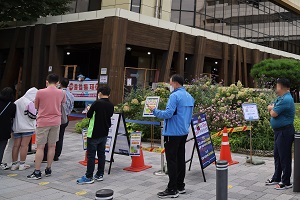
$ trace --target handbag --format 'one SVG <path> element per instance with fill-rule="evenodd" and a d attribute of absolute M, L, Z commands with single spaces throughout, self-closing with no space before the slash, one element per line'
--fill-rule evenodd
<path fill-rule="evenodd" d="M 66 124 L 68 121 L 68 117 L 66 113 L 65 109 L 63 105 L 63 101 L 61 104 L 61 124 Z M 65 96 L 64 97 L 65 93 L 62 91 L 63 95 L 63 99 Z"/>
<path fill-rule="evenodd" d="M 7 108 L 10 104 L 11 103 L 10 101 L 2 111 L 1 110 L 0 117 L 3 113 Z"/>

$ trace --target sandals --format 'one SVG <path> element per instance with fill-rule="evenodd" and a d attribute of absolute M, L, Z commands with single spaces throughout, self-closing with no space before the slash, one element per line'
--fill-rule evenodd
<path fill-rule="evenodd" d="M 280 183 L 278 182 L 277 182 L 272 179 L 268 179 L 265 183 L 265 185 L 276 185 Z"/>
<path fill-rule="evenodd" d="M 289 183 L 291 184 L 284 184 L 281 182 L 279 183 L 275 186 L 276 191 L 277 190 L 283 190 L 288 189 L 293 187 L 293 184 Z"/>

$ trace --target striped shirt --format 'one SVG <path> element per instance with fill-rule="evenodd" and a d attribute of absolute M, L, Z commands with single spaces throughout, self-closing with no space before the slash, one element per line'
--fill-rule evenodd
<path fill-rule="evenodd" d="M 63 105 L 66 113 L 66 115 L 70 115 L 74 107 L 74 97 L 67 88 L 62 88 L 62 91 L 63 89 L 66 93 L 66 103 Z"/>

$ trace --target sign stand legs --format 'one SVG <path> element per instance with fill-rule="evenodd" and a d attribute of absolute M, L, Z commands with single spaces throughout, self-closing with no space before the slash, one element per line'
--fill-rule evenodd
<path fill-rule="evenodd" d="M 151 140 L 150 138 L 151 142 L 151 148 L 154 148 L 154 125 L 153 124 L 149 125 L 151 126 Z M 153 120 L 152 119 L 152 121 L 153 121 Z"/>
<path fill-rule="evenodd" d="M 250 162 L 252 165 L 252 124 L 250 120 L 250 128 L 251 126 L 250 131 Z"/>
<path fill-rule="evenodd" d="M 191 171 L 192 161 L 193 161 L 194 153 L 196 146 L 196 142 L 193 149 L 192 155 L 189 166 L 189 171 Z"/>
<path fill-rule="evenodd" d="M 154 172 L 154 175 L 161 176 L 162 176 L 166 175 L 165 170 L 164 157 L 164 153 L 161 153 L 161 170 Z M 164 149 L 164 136 L 161 134 L 161 148 Z M 162 134 L 163 128 L 163 123 L 161 123 L 161 132 Z"/>
<path fill-rule="evenodd" d="M 110 161 L 108 173 L 109 175 L 111 171 L 112 163 L 113 161 Z"/>

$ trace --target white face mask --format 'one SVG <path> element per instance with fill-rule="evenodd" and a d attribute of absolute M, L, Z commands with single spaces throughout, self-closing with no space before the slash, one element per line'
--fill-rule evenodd
<path fill-rule="evenodd" d="M 174 91 L 174 87 L 170 85 L 169 88 L 170 92 L 173 92 Z"/>

